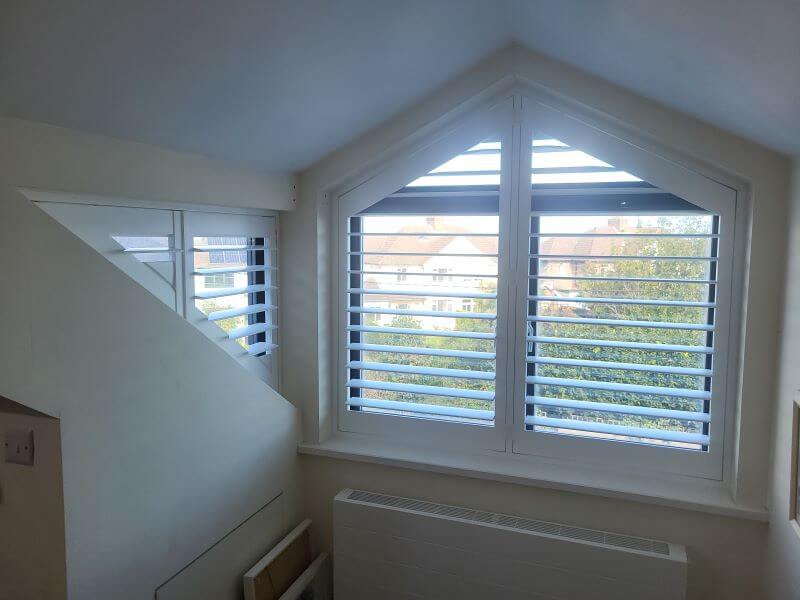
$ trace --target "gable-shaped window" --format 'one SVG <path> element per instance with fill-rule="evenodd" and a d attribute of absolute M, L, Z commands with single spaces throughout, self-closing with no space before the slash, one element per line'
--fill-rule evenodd
<path fill-rule="evenodd" d="M 341 368 L 339 429 L 400 439 L 413 435 L 425 442 L 647 468 L 721 479 L 729 355 L 734 338 L 729 330 L 736 193 L 732 190 L 538 105 L 513 122 L 510 108 L 500 108 L 461 140 L 463 147 L 448 157 L 441 155 L 457 145 L 458 132 L 379 178 L 340 197 Z M 381 193 L 377 190 L 408 173 L 407 185 Z M 417 176 L 412 171 L 436 160 L 438 147 L 439 165 Z"/>

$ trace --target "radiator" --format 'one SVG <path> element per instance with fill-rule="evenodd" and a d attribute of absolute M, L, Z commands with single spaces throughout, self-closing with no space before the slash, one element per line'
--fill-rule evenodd
<path fill-rule="evenodd" d="M 664 542 L 399 497 L 347 489 L 341 491 L 334 500 L 334 595 L 337 600 L 501 599 L 506 600 L 676 600 L 685 598 L 687 569 L 685 547 Z"/>

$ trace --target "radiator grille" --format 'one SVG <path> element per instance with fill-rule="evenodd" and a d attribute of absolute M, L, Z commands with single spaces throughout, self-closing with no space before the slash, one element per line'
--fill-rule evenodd
<path fill-rule="evenodd" d="M 420 500 L 397 497 L 358 490 L 352 490 L 348 496 L 348 500 L 436 515 L 450 517 L 483 524 L 488 524 L 577 540 L 586 541 L 613 547 L 629 549 L 666 556 L 670 554 L 669 545 L 665 542 L 564 525 L 548 522 L 439 504 Z"/>

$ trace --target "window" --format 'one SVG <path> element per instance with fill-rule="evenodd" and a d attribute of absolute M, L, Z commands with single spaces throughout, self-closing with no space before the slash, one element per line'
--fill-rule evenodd
<path fill-rule="evenodd" d="M 407 273 L 408 269 L 405 267 L 398 267 L 397 280 L 398 282 L 402 282 L 407 281 L 408 277 Z"/>
<path fill-rule="evenodd" d="M 437 298 L 433 300 L 433 310 L 443 312 L 448 311 L 452 311 L 452 302 L 444 299 Z"/>
<path fill-rule="evenodd" d="M 348 219 L 347 362 L 347 411 L 362 417 L 400 416 L 474 426 L 488 425 L 494 421 L 498 260 L 497 172 L 500 155 L 500 142 L 481 143 L 426 177 L 414 181 L 393 196 Z M 471 187 L 460 197 L 437 197 L 436 188 L 464 185 L 452 175 L 462 169 L 457 160 L 481 163 L 493 181 L 476 194 Z M 414 282 L 392 290 L 397 272 L 414 260 Z M 488 196 L 488 205 L 477 210 L 474 203 Z M 462 301 L 475 306 L 476 310 L 464 310 Z M 406 198 L 414 198 L 414 206 L 406 206 Z"/>
<path fill-rule="evenodd" d="M 193 324 L 250 370 L 274 387 L 278 387 L 277 284 L 275 218 L 270 217 L 174 210 L 41 202 L 39 206 L 75 233 L 151 293 Z"/>
<path fill-rule="evenodd" d="M 515 142 L 510 123 L 432 170 L 382 197 L 366 198 L 367 191 L 356 190 L 340 197 L 343 233 L 343 400 L 339 412 L 339 430 L 405 437 L 413 433 L 431 441 L 620 466 L 644 467 L 716 479 L 721 478 L 729 352 L 735 191 L 541 107 L 522 118 L 520 142 Z M 414 281 L 395 289 L 401 265 L 413 264 Z"/>
<path fill-rule="evenodd" d="M 714 263 L 716 259 L 716 216 L 698 214 L 648 214 L 551 216 L 537 212 L 531 219 L 530 293 L 527 332 L 527 394 L 526 429 L 553 433 L 605 437 L 609 439 L 701 449 L 708 444 L 709 403 L 712 378 L 711 357 L 714 329 Z M 568 263 L 570 275 L 563 275 L 563 265 Z"/>
<path fill-rule="evenodd" d="M 438 282 L 443 282 L 448 279 L 445 274 L 448 273 L 448 268 L 444 267 L 444 268 L 440 267 L 435 269 L 433 273 L 437 273 L 433 277 L 433 281 Z"/>
<path fill-rule="evenodd" d="M 495 363 L 494 323 L 496 315 L 497 253 L 497 220 L 467 215 L 409 215 L 401 217 L 364 214 L 351 219 L 351 276 L 350 335 L 348 368 L 352 375 L 347 384 L 350 391 L 348 406 L 352 410 L 414 416 L 423 415 L 478 424 L 493 418 Z M 408 260 L 404 255 L 416 255 L 422 266 L 429 261 L 450 261 L 454 266 L 466 263 L 484 274 L 479 282 L 446 290 L 422 281 L 416 289 L 394 290 L 381 268 L 399 258 Z M 453 311 L 453 298 L 474 298 L 482 302 L 483 313 Z M 398 296 L 408 299 L 394 308 L 384 300 Z M 463 242 L 471 248 L 471 252 L 452 252 Z M 419 232 L 431 232 L 427 238 L 418 237 Z M 438 271 L 427 270 L 429 280 Z"/>
<path fill-rule="evenodd" d="M 709 404 L 711 399 L 718 222 L 720 218 L 668 194 L 652 193 L 655 187 L 554 139 L 534 140 L 530 229 L 529 289 L 526 334 L 526 430 L 704 450 L 708 446 Z M 611 193 L 600 187 L 587 202 L 587 187 L 612 181 L 616 192 L 626 191 L 629 197 L 623 210 L 595 212 L 602 200 Z M 570 169 L 580 166 L 593 168 L 579 178 Z M 554 184 L 562 194 L 553 202 Z M 565 170 L 561 173 L 551 171 L 554 163 Z M 546 168 L 547 178 L 538 174 Z"/>
<path fill-rule="evenodd" d="M 188 287 L 187 294 L 192 303 L 187 306 L 187 317 L 213 339 L 222 339 L 237 346 L 238 352 L 229 346 L 229 351 L 242 359 L 258 358 L 262 361 L 245 363 L 270 381 L 277 375 L 274 361 L 268 360 L 278 347 L 277 338 L 277 310 L 276 255 L 274 222 L 271 218 L 230 215 L 223 216 L 201 213 L 193 213 L 185 217 L 184 228 L 188 247 L 187 258 Z"/>
<path fill-rule="evenodd" d="M 203 286 L 206 289 L 222 289 L 234 286 L 234 282 L 235 278 L 233 273 L 220 273 L 222 274 L 210 275 L 205 276 Z"/>
<path fill-rule="evenodd" d="M 268 288 L 265 284 L 264 255 L 266 251 L 263 238 L 237 237 L 206 237 L 193 237 L 193 256 L 195 280 L 195 305 L 209 320 L 213 322 L 251 354 L 266 354 L 271 348 L 266 348 L 266 333 L 275 326 L 266 323 L 266 308 L 265 299 Z M 227 248 L 232 250 L 219 251 L 215 248 Z"/>

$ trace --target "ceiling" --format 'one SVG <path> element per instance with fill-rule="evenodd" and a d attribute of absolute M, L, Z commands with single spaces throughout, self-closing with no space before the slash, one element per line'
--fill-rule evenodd
<path fill-rule="evenodd" d="M 672 107 L 783 152 L 800 156 L 800 3 L 793 0 L 734 2 L 727 0 L 494 0 L 270 0 L 69 0 L 4 0 L 0 5 L 0 115 L 18 117 L 243 162 L 271 170 L 300 170 L 405 108 L 495 50 L 514 40 Z"/>

